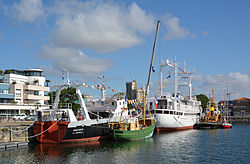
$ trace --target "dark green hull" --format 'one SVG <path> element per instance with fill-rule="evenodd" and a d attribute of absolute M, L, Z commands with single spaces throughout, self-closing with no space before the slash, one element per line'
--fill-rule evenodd
<path fill-rule="evenodd" d="M 110 135 L 116 140 L 139 140 L 146 139 L 152 137 L 155 127 L 155 123 L 151 126 L 149 126 L 139 130 L 121 130 L 115 129 L 111 131 Z"/>
<path fill-rule="evenodd" d="M 198 122 L 200 123 L 196 123 L 193 128 L 196 129 L 216 129 L 221 128 L 221 123 L 219 122 Z"/>

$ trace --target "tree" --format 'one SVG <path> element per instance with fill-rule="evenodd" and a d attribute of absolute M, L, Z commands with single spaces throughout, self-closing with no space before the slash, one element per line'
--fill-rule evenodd
<path fill-rule="evenodd" d="M 49 82 L 50 84 L 50 80 L 48 80 L 44 81 L 47 83 L 46 85 L 47 85 L 48 88 L 48 84 Z"/>
<path fill-rule="evenodd" d="M 1 69 L 0 71 L 0 75 L 2 75 L 3 71 Z"/>
<path fill-rule="evenodd" d="M 35 84 L 39 83 L 39 80 L 38 79 L 34 80 L 33 84 L 34 83 Z"/>
<path fill-rule="evenodd" d="M 56 92 L 57 91 L 51 91 L 53 92 L 49 92 L 48 95 L 50 97 L 48 103 L 50 104 L 54 103 Z M 53 100 L 53 101 L 52 102 L 52 100 Z"/>
<path fill-rule="evenodd" d="M 76 88 L 72 87 L 70 87 L 63 89 L 61 92 L 60 96 L 60 100 L 59 104 L 68 104 L 68 103 L 72 104 L 72 110 L 75 112 L 80 109 L 80 104 L 75 103 L 76 100 L 78 100 L 78 97 L 76 93 Z M 52 104 L 52 99 L 54 103 L 56 92 L 54 91 L 48 94 L 50 97 L 49 103 Z"/>
<path fill-rule="evenodd" d="M 196 95 L 198 101 L 201 101 L 201 105 L 204 113 L 205 109 L 206 111 L 207 105 L 209 100 L 207 96 L 203 94 L 199 94 L 201 95 Z"/>
<path fill-rule="evenodd" d="M 11 70 L 6 70 L 5 69 L 4 74 L 10 74 L 11 72 Z"/>

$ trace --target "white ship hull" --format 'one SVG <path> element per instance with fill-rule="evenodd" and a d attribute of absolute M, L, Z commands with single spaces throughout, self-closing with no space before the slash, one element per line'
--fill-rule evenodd
<path fill-rule="evenodd" d="M 157 132 L 166 131 L 172 131 L 181 130 L 192 129 L 195 123 L 197 122 L 198 116 L 197 114 L 187 115 L 183 114 L 185 115 L 163 114 L 155 114 L 157 121 L 156 126 Z"/>

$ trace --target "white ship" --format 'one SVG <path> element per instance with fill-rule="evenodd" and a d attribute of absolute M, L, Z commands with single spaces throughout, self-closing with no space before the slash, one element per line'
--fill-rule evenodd
<path fill-rule="evenodd" d="M 197 100 L 195 96 L 192 96 L 192 89 L 191 72 L 187 72 L 176 65 L 176 60 L 171 65 L 167 59 L 165 62 L 161 64 L 160 69 L 160 75 L 161 81 L 160 94 L 153 100 L 149 104 L 149 108 L 152 114 L 154 114 L 157 120 L 156 129 L 158 133 L 164 131 L 172 131 L 181 130 L 192 129 L 194 125 L 197 121 L 201 112 L 201 102 Z M 174 67 L 174 93 L 171 95 L 162 95 L 162 68 L 165 66 L 169 66 L 173 69 Z M 186 96 L 180 93 L 181 89 L 185 86 L 189 88 L 189 94 L 190 95 Z"/>

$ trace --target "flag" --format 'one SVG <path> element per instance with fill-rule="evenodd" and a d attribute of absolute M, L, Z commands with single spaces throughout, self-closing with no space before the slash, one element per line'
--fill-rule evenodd
<path fill-rule="evenodd" d="M 152 71 L 155 72 L 154 66 L 152 66 Z"/>
<path fill-rule="evenodd" d="M 171 75 L 169 70 L 169 76 L 168 74 L 167 78 L 168 80 L 171 76 Z"/>
<path fill-rule="evenodd" d="M 158 101 L 156 96 L 156 94 L 155 97 L 155 104 L 157 110 L 157 108 Z"/>
<path fill-rule="evenodd" d="M 64 73 L 62 73 L 62 80 L 64 80 Z"/>

